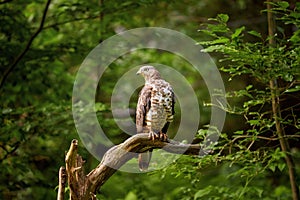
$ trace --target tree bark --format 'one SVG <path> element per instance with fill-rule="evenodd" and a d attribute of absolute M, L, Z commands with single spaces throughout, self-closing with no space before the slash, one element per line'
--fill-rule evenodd
<path fill-rule="evenodd" d="M 64 194 L 66 182 L 66 171 L 65 167 L 60 167 L 59 172 L 59 186 L 58 191 L 57 200 L 64 200 Z"/>
<path fill-rule="evenodd" d="M 77 154 L 78 150 L 78 140 L 73 140 L 69 149 L 66 155 L 66 170 L 68 179 L 68 183 L 70 192 L 70 200 L 81 200 L 96 199 L 96 193 L 100 188 L 119 168 L 136 155 L 135 153 L 142 153 L 151 149 L 162 149 L 168 152 L 176 154 L 199 155 L 200 150 L 201 148 L 199 144 L 185 144 L 171 140 L 165 142 L 158 140 L 153 141 L 149 140 L 148 133 L 140 133 L 142 134 L 137 134 L 129 138 L 124 142 L 109 149 L 104 155 L 101 161 L 98 166 L 86 175 L 84 173 L 83 166 L 84 162 L 82 158 Z"/>

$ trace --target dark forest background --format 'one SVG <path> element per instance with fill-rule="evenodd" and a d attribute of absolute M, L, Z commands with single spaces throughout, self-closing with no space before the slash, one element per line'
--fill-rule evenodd
<path fill-rule="evenodd" d="M 146 199 L 281 199 L 291 199 L 295 191 L 291 189 L 289 168 L 293 168 L 296 175 L 300 173 L 300 154 L 299 150 L 300 124 L 300 81 L 299 77 L 300 47 L 300 3 L 295 1 L 271 3 L 276 24 L 273 36 L 268 32 L 267 3 L 259 0 L 184 0 L 180 1 L 166 0 L 139 0 L 135 1 L 99 0 L 84 1 L 80 0 L 0 0 L 0 7 L 0 170 L 0 199 L 56 199 L 59 166 L 64 165 L 64 157 L 72 139 L 79 139 L 72 117 L 72 90 L 77 70 L 89 52 L 101 42 L 122 31 L 134 28 L 155 26 L 169 28 L 183 33 L 198 41 L 213 58 L 222 74 L 227 93 L 228 104 L 226 121 L 218 143 L 214 148 L 214 153 L 203 158 L 187 156 L 183 156 L 162 170 L 141 174 L 118 172 L 102 187 L 98 194 L 98 199 L 123 199 L 127 200 Z M 98 118 L 111 140 L 117 144 L 129 137 L 120 130 L 111 115 L 110 104 L 110 96 L 117 80 L 133 66 L 137 66 L 143 63 L 159 63 L 170 66 L 185 76 L 197 94 L 201 116 L 196 142 L 202 141 L 209 134 L 207 130 L 210 118 L 210 98 L 203 80 L 188 63 L 170 53 L 152 50 L 139 50 L 129 55 L 121 57 L 108 68 L 100 82 L 101 86 L 96 97 Z M 80 142 L 80 153 L 86 161 L 85 167 L 88 172 L 100 162 L 87 152 Z M 132 97 L 131 108 L 135 109 L 137 90 Z M 173 130 L 178 126 L 180 113 L 176 113 L 174 125 Z M 274 113 L 273 103 L 279 98 L 278 110 Z M 291 166 L 287 161 L 287 157 L 294 161 Z M 300 179 L 296 177 L 294 181 L 299 186 Z M 287 143 L 287 149 L 283 149 L 282 142 Z"/>

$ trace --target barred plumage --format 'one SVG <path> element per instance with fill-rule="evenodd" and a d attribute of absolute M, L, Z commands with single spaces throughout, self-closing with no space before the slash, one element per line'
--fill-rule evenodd
<path fill-rule="evenodd" d="M 169 123 L 173 121 L 174 109 L 174 105 L 175 101 L 173 89 L 169 83 L 162 79 L 158 71 L 152 66 L 142 66 L 136 74 L 141 74 L 145 79 L 145 85 L 141 91 L 139 97 L 136 113 L 136 121 L 137 133 L 148 132 L 149 134 L 149 138 L 153 140 L 157 138 L 163 140 L 167 140 L 167 136 L 166 134 L 169 124 Z M 151 156 L 151 152 L 147 152 L 139 155 L 139 164 L 142 171 L 147 169 L 150 161 Z"/>

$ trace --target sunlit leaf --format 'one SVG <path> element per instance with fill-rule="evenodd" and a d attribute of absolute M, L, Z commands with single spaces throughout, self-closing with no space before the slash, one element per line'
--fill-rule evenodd
<path fill-rule="evenodd" d="M 224 23 L 228 22 L 229 18 L 230 17 L 226 14 L 218 14 L 218 16 L 217 16 L 220 21 Z"/>
<path fill-rule="evenodd" d="M 287 89 L 285 92 L 290 93 L 300 91 L 300 85 L 296 85 L 295 87 Z"/>
<path fill-rule="evenodd" d="M 236 29 L 235 31 L 231 36 L 232 39 L 234 39 L 240 36 L 241 34 L 245 29 L 245 27 L 243 26 L 241 27 Z"/>
<path fill-rule="evenodd" d="M 213 190 L 212 186 L 209 186 L 205 188 L 197 191 L 194 196 L 194 200 L 201 198 L 207 195 L 212 192 L 212 188 Z"/>

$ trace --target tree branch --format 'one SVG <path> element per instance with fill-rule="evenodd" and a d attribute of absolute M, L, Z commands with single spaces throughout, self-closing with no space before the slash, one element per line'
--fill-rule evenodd
<path fill-rule="evenodd" d="M 0 159 L 0 163 L 1 163 L 7 158 L 11 155 L 17 150 L 18 150 L 18 149 L 21 144 L 21 143 L 22 142 L 18 141 L 12 145 L 10 145 L 10 151 L 8 151 L 6 147 L 1 145 L 0 147 L 4 150 L 6 154 Z"/>
<path fill-rule="evenodd" d="M 83 172 L 83 162 L 81 157 L 77 154 L 77 150 L 78 144 L 77 140 L 73 140 L 71 144 L 70 148 L 66 156 L 66 169 L 68 177 L 68 182 L 70 190 L 70 199 L 79 199 L 83 200 L 92 199 L 96 199 L 96 193 L 99 189 L 119 168 L 136 155 L 135 153 L 142 153 L 151 149 L 162 149 L 168 152 L 176 154 L 199 155 L 201 148 L 199 144 L 185 144 L 171 140 L 165 142 L 158 140 L 153 141 L 149 140 L 148 133 L 140 133 L 142 134 L 137 134 L 129 138 L 124 142 L 109 149 L 104 155 L 99 165 L 88 174 L 86 176 Z"/>
<path fill-rule="evenodd" d="M 66 169 L 64 167 L 60 167 L 59 172 L 59 184 L 58 193 L 57 200 L 64 200 L 64 194 L 66 182 Z"/>
<path fill-rule="evenodd" d="M 163 142 L 159 140 L 154 141 L 150 140 L 147 133 L 137 134 L 131 137 L 121 144 L 114 147 L 108 150 L 105 154 L 100 164 L 92 171 L 88 175 L 88 179 L 93 183 L 95 187 L 99 187 L 103 185 L 112 174 L 124 164 L 136 155 L 129 152 L 138 153 L 142 153 L 151 149 L 162 149 L 170 153 L 179 154 L 195 155 L 199 155 L 200 149 L 200 145 L 196 144 L 192 145 L 184 144 L 170 140 L 169 142 Z M 98 189 L 93 187 L 92 191 L 96 191 Z"/>
<path fill-rule="evenodd" d="M 8 76 L 11 72 L 17 65 L 28 51 L 33 41 L 39 34 L 43 29 L 44 24 L 46 19 L 46 17 L 51 0 L 47 0 L 47 2 L 44 9 L 43 14 L 39 27 L 36 31 L 30 38 L 27 44 L 23 50 L 14 60 L 12 64 L 8 66 L 8 68 L 4 71 L 3 75 L 0 80 L 0 89 L 3 87 L 4 83 L 6 80 Z"/>
<path fill-rule="evenodd" d="M 292 192 L 293 200 L 299 200 L 299 189 L 297 183 L 295 164 L 292 156 L 290 153 L 290 149 L 289 144 L 285 137 L 286 137 L 285 131 L 283 126 L 280 121 L 281 117 L 280 101 L 280 95 L 279 97 L 280 92 L 278 88 L 278 85 L 276 77 L 275 79 L 270 80 L 269 85 L 271 91 L 272 109 L 273 119 L 274 117 L 277 135 L 279 139 L 280 145 L 283 152 L 286 153 L 285 158 L 289 171 L 289 175 Z M 271 2 L 272 4 L 272 0 L 268 0 L 267 3 L 267 7 L 268 13 L 267 11 L 268 27 L 268 34 L 270 38 L 269 42 L 270 46 L 275 46 L 276 42 L 274 38 L 275 34 L 275 20 L 272 10 L 271 12 L 272 7 Z"/>

